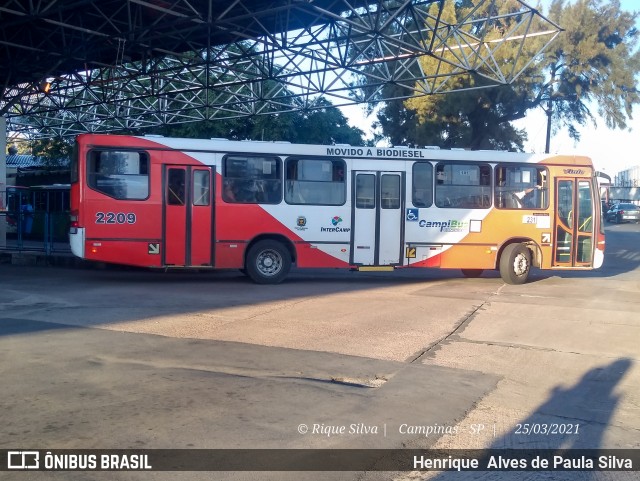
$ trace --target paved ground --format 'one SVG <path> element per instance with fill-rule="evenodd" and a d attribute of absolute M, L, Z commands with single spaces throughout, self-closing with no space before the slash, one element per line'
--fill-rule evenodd
<path fill-rule="evenodd" d="M 62 448 L 367 447 L 443 447 L 447 448 L 540 447 L 640 448 L 640 308 L 640 227 L 618 224 L 609 228 L 605 268 L 591 273 L 535 272 L 533 282 L 523 286 L 506 286 L 493 272 L 480 279 L 465 279 L 453 271 L 418 271 L 368 275 L 338 271 L 298 271 L 280 286 L 255 286 L 235 272 L 166 274 L 127 269 L 93 270 L 0 265 L 0 374 L 3 380 L 0 448 Z M 29 479 L 419 479 L 444 475 L 419 473 L 260 474 L 224 473 L 131 473 L 33 473 Z M 579 434 L 549 436 L 516 434 L 518 425 L 553 423 L 578 426 Z M 622 472 L 567 479 L 635 479 Z M 324 434 L 333 427 L 356 425 L 356 434 Z M 426 436 L 415 431 L 426 426 L 445 434 Z M 310 431 L 300 434 L 302 424 Z"/>
<path fill-rule="evenodd" d="M 596 275 L 552 277 L 533 283 L 525 293 L 506 286 L 478 311 L 474 318 L 424 358 L 423 363 L 494 374 L 501 378 L 495 390 L 480 400 L 460 423 L 465 424 L 484 424 L 491 427 L 485 437 L 443 435 L 433 447 L 452 448 L 474 448 L 478 447 L 535 449 L 540 448 L 640 448 L 640 330 L 640 229 L 635 225 L 620 225 L 609 228 L 606 264 Z M 398 475 L 397 480 L 424 479 L 455 480 L 490 479 L 598 479 L 625 480 L 637 479 L 638 473 L 553 473 L 541 477 L 541 473 L 466 473 L 460 474 L 442 473 Z M 561 436 L 523 434 L 526 425 L 547 425 L 553 423 L 579 425 L 579 434 Z"/>

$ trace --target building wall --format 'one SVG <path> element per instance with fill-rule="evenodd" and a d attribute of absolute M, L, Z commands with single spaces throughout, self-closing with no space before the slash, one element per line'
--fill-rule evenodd
<path fill-rule="evenodd" d="M 614 187 L 640 187 L 640 166 L 636 166 L 619 172 L 614 178 Z"/>
<path fill-rule="evenodd" d="M 621 202 L 628 202 L 640 205 L 640 187 L 611 187 L 609 190 L 609 196 L 610 202 L 614 203 Z"/>

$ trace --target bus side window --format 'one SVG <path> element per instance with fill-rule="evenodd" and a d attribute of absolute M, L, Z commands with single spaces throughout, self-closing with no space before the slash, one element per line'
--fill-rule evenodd
<path fill-rule="evenodd" d="M 285 186 L 285 199 L 288 204 L 322 205 L 341 205 L 345 203 L 346 196 L 345 167 L 344 161 L 340 160 L 316 159 L 304 158 L 306 159 L 287 159 L 286 163 Z"/>
<path fill-rule="evenodd" d="M 253 203 L 276 204 L 280 203 L 282 195 L 281 162 L 277 157 L 230 155 L 223 159 L 223 182 L 222 197 L 225 202 L 232 203 Z"/>
<path fill-rule="evenodd" d="M 417 162 L 413 165 L 412 176 L 412 202 L 415 207 L 430 207 L 433 202 L 433 166 L 428 162 Z"/>
<path fill-rule="evenodd" d="M 442 208 L 486 209 L 491 207 L 490 196 L 491 187 L 490 183 L 491 175 L 491 166 L 485 163 L 477 164 L 450 162 L 439 162 L 436 167 L 436 175 L 435 198 L 436 206 Z"/>
<path fill-rule="evenodd" d="M 226 180 L 223 182 L 222 197 L 225 202 L 234 203 L 239 201 L 238 198 L 237 189 L 233 180 Z"/>
<path fill-rule="evenodd" d="M 498 165 L 495 169 L 495 190 L 494 195 L 496 207 L 503 209 L 544 209 L 548 207 L 548 188 L 546 179 L 548 178 L 546 168 L 542 167 L 527 165 Z"/>

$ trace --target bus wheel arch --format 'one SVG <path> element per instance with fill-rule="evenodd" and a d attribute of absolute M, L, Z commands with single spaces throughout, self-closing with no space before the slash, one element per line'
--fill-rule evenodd
<path fill-rule="evenodd" d="M 503 280 L 508 284 L 517 285 L 525 283 L 529 277 L 530 271 L 532 266 L 540 267 L 542 260 L 542 254 L 538 245 L 529 239 L 513 239 L 502 246 L 498 256 L 498 269 Z"/>
<path fill-rule="evenodd" d="M 252 240 L 245 251 L 245 261 L 243 271 L 255 282 L 259 284 L 276 284 L 282 282 L 288 274 L 292 265 L 295 261 L 295 249 L 289 240 L 282 236 L 276 235 L 263 235 Z"/>

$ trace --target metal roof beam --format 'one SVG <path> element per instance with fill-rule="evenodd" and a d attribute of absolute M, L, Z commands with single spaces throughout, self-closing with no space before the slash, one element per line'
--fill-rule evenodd
<path fill-rule="evenodd" d="M 501 0 L 477 0 L 475 10 L 454 26 L 441 21 L 442 1 L 408 0 L 397 2 L 381 0 L 238 0 L 229 3 L 218 0 L 175 0 L 156 4 L 149 0 L 86 0 L 80 3 L 91 13 L 75 17 L 76 12 L 65 10 L 66 2 L 50 2 L 48 14 L 38 21 L 38 28 L 51 28 L 49 39 L 39 29 L 23 42 L 44 70 L 33 70 L 34 62 L 21 50 L 16 69 L 1 79 L 0 112 L 8 115 L 9 128 L 31 136 L 66 135 L 80 131 L 105 132 L 126 126 L 131 129 L 168 123 L 256 115 L 326 107 L 326 98 L 339 106 L 377 99 L 383 86 L 391 81 L 405 90 L 401 98 L 463 89 L 455 81 L 473 76 L 486 78 L 486 84 L 510 84 L 555 37 L 560 29 L 522 1 L 512 14 L 483 16 L 479 7 Z M 23 31 L 0 31 L 0 48 L 16 51 Z M 519 56 L 507 66 L 495 60 L 501 45 L 514 42 Z M 498 22 L 512 24 L 501 38 L 488 38 L 483 32 Z M 0 20 L 4 21 L 8 9 L 17 11 L 17 0 L 0 9 Z M 44 77 L 52 84 L 47 96 L 37 86 Z M 20 82 L 21 68 L 28 69 L 28 79 Z M 216 18 L 212 17 L 218 3 L 225 4 Z M 547 38 L 538 45 L 532 41 L 540 37 Z M 425 58 L 430 59 L 429 71 L 425 71 Z M 193 18 L 208 19 L 203 25 Z M 101 30 L 94 36 L 93 27 Z"/>

